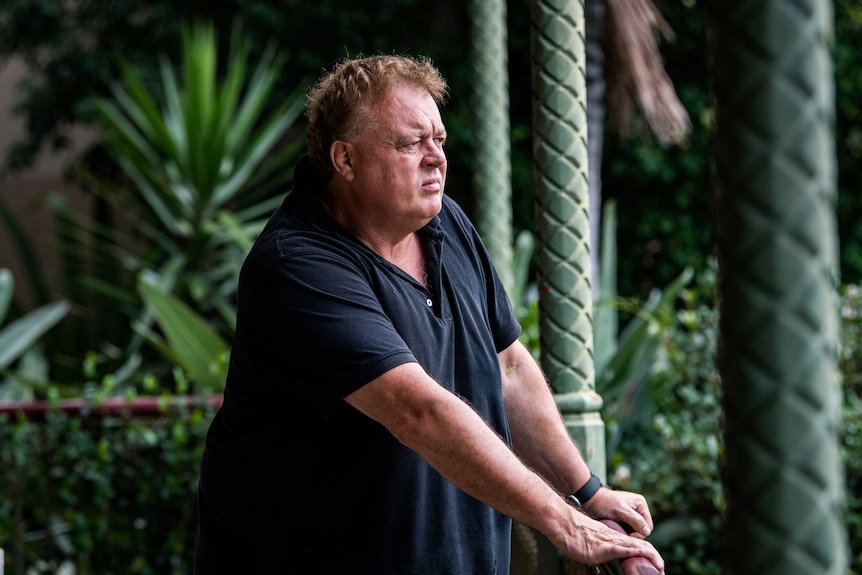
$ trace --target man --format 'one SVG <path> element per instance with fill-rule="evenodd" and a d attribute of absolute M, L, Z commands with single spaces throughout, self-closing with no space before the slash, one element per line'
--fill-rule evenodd
<path fill-rule="evenodd" d="M 201 469 L 196 574 L 237 573 L 486 575 L 508 573 L 511 518 L 542 531 L 564 553 L 588 564 L 641 554 L 663 569 L 661 557 L 643 538 L 618 534 L 586 515 L 625 522 L 645 537 L 653 525 L 643 496 L 601 488 L 566 432 L 542 372 L 524 346 L 506 294 L 477 235 L 461 210 L 443 193 L 446 173 L 445 130 L 438 107 L 446 94 L 446 82 L 429 61 L 388 55 L 344 61 L 313 88 L 308 98 L 308 154 L 295 168 L 295 187 L 266 226 L 246 260 L 240 278 L 237 323 L 224 401 L 210 428 Z M 576 493 L 584 512 L 563 499 Z"/>

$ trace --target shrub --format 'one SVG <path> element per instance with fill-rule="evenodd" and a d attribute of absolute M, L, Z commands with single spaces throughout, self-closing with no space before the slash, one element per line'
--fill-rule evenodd
<path fill-rule="evenodd" d="M 649 401 L 640 402 L 649 412 L 649 417 L 639 416 L 640 424 L 629 428 L 609 462 L 612 485 L 645 494 L 650 502 L 657 529 L 650 539 L 665 557 L 668 572 L 717 575 L 721 570 L 720 556 L 723 498 L 720 471 L 721 447 L 720 412 L 720 384 L 715 363 L 717 324 L 714 271 L 698 275 L 696 286 L 682 291 L 681 298 L 683 304 L 676 312 L 675 321 L 665 332 L 658 358 L 647 387 Z"/>
<path fill-rule="evenodd" d="M 851 559 L 851 574 L 856 575 L 862 574 L 862 289 L 856 285 L 847 285 L 842 291 L 841 319 L 843 328 L 840 361 L 844 393 L 842 420 L 843 461 L 845 469 L 847 506 L 847 521 Z"/>
<path fill-rule="evenodd" d="M 657 525 L 651 540 L 666 559 L 668 571 L 705 575 L 719 574 L 721 569 L 724 496 L 721 481 L 723 451 L 721 423 L 721 385 L 715 363 L 715 356 L 718 318 L 714 274 L 710 272 L 699 276 L 696 287 L 683 291 L 683 306 L 677 312 L 674 327 L 666 331 L 659 359 L 652 373 L 649 387 L 650 393 L 651 417 L 639 419 L 647 423 L 629 430 L 609 462 L 612 485 L 646 494 Z M 862 574 L 862 412 L 862 293 L 857 286 L 845 286 L 842 291 L 841 310 L 842 323 L 840 364 L 844 403 L 841 445 L 845 471 L 846 519 L 851 553 L 850 575 Z"/>
<path fill-rule="evenodd" d="M 73 416 L 59 411 L 49 412 L 43 422 L 0 416 L 0 442 L 4 447 L 0 460 L 0 540 L 5 544 L 8 564 L 31 573 L 57 573 L 62 567 L 65 573 L 134 574 L 184 574 L 191 571 L 195 517 L 195 499 L 199 464 L 205 435 L 212 414 L 211 407 L 170 408 L 154 419 L 131 419 L 127 417 L 92 417 L 86 411 Z"/>

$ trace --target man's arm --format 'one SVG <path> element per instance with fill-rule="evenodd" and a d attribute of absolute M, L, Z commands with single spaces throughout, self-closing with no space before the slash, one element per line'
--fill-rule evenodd
<path fill-rule="evenodd" d="M 565 554 L 584 563 L 595 564 L 630 556 L 645 556 L 663 573 L 663 560 L 648 542 L 619 534 L 574 509 L 540 477 L 521 463 L 504 442 L 468 404 L 432 380 L 418 364 L 411 363 L 397 366 L 345 398 L 348 403 L 384 426 L 401 442 L 418 453 L 441 474 L 464 491 L 517 521 L 540 530 Z"/>
<path fill-rule="evenodd" d="M 578 448 L 569 436 L 545 377 L 529 350 L 519 341 L 515 342 L 498 355 L 503 379 L 503 397 L 514 449 L 521 458 L 561 492 L 567 494 L 572 494 L 588 481 L 591 473 Z M 611 519 L 629 524 L 639 535 L 648 536 L 654 527 L 646 500 L 638 494 L 601 488 L 584 507 L 585 512 L 598 519 Z"/>

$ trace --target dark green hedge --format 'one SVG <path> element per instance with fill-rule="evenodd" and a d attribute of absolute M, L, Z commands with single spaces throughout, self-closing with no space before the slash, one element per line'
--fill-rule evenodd
<path fill-rule="evenodd" d="M 213 412 L 211 407 L 171 409 L 154 418 L 136 419 L 125 417 L 89 417 L 85 414 L 49 413 L 43 422 L 0 415 L 0 541 L 6 549 L 6 573 L 23 573 L 23 566 L 36 572 L 55 573 L 64 562 L 74 566 L 74 573 L 123 574 L 189 574 L 193 555 L 197 474 L 206 431 Z"/>

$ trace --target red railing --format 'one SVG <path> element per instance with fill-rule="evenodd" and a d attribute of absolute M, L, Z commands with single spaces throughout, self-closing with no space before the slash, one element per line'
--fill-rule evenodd
<path fill-rule="evenodd" d="M 658 575 L 658 571 L 649 560 L 643 557 L 632 557 L 627 559 L 612 563 L 600 565 L 599 570 L 602 575 Z M 604 519 L 600 521 L 617 532 L 625 533 L 624 527 L 613 521 Z"/>
<path fill-rule="evenodd" d="M 52 401 L 46 400 L 30 402 L 0 401 L 0 415 L 22 416 L 29 420 L 42 420 L 48 412 L 100 416 L 127 416 L 138 417 L 159 415 L 167 410 L 178 407 L 210 406 L 216 408 L 220 406 L 223 400 L 222 394 L 203 397 L 189 396 L 171 396 L 167 397 L 151 396 L 141 396 L 132 398 L 112 397 L 100 401 L 81 398 Z"/>

